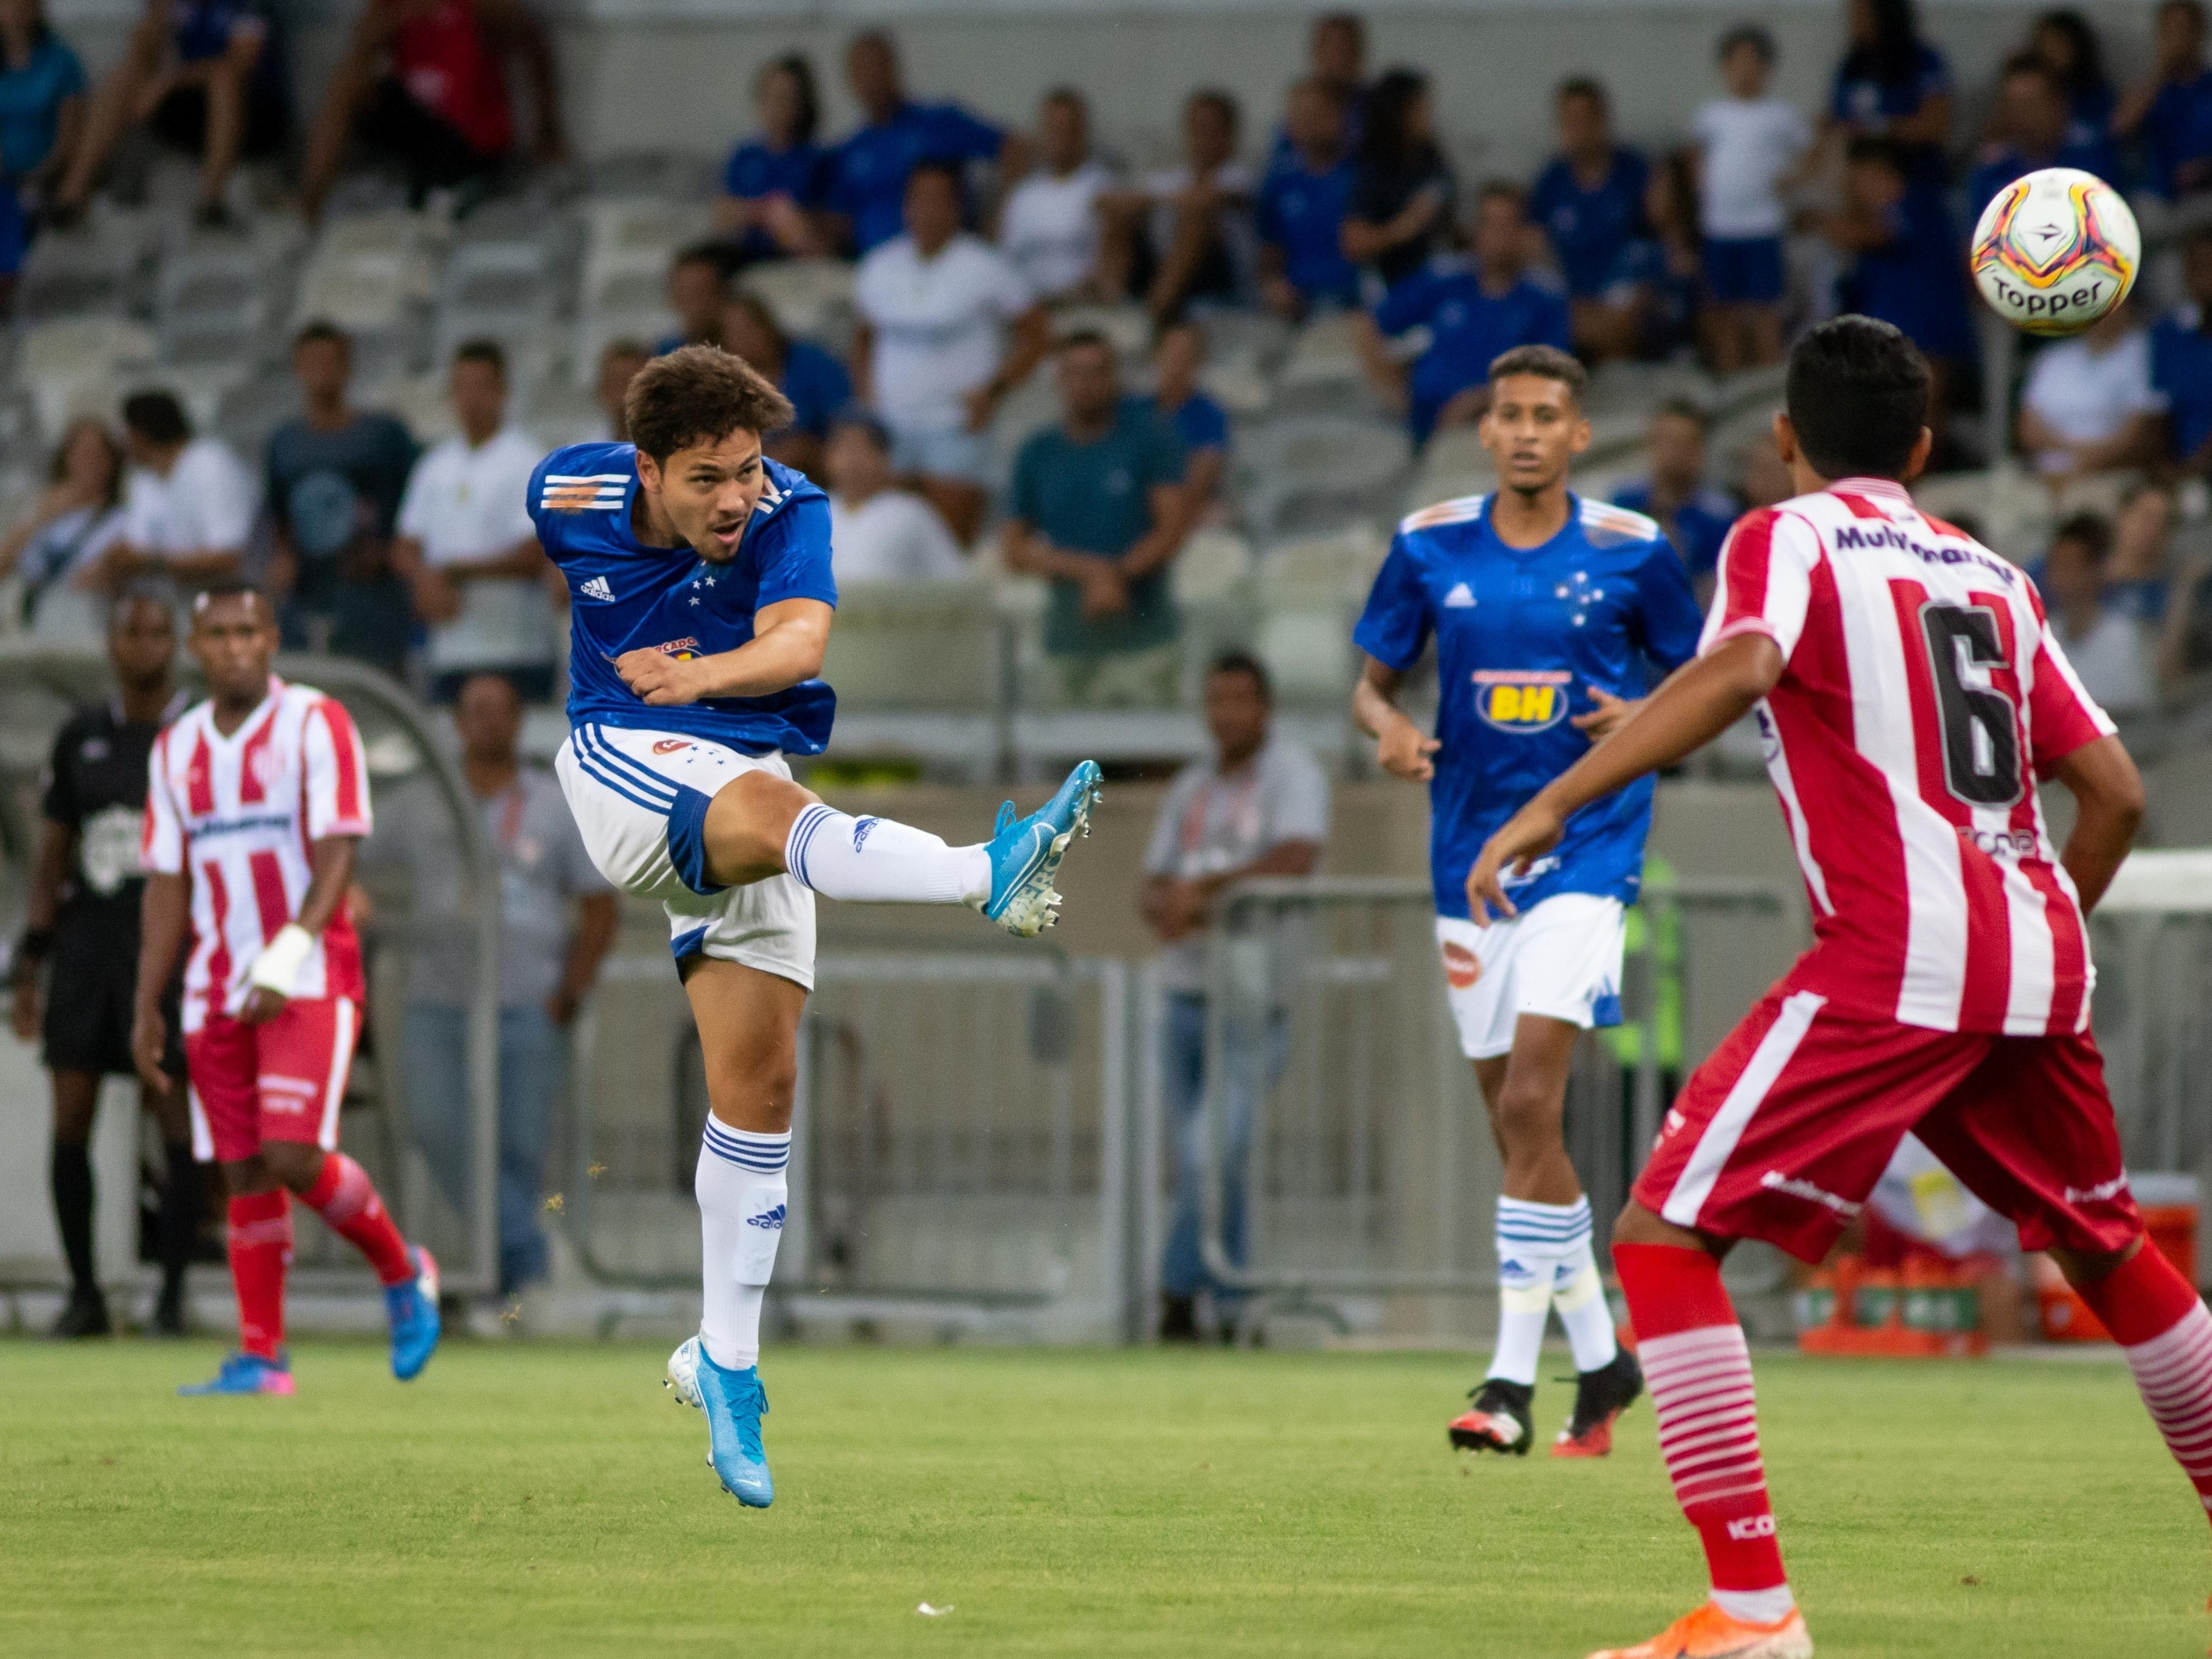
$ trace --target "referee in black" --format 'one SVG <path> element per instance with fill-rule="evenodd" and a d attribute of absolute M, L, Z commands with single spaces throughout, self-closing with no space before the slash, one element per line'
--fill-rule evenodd
<path fill-rule="evenodd" d="M 158 732 L 185 707 L 175 684 L 176 625 L 166 590 L 137 587 L 125 591 L 112 611 L 106 644 L 117 690 L 112 700 L 81 708 L 58 732 L 51 756 L 24 934 L 15 960 L 13 1030 L 27 1042 L 42 1031 L 54 1103 L 50 1187 L 72 1288 L 52 1334 L 64 1338 L 105 1335 L 112 1325 L 95 1273 L 93 1241 L 94 1190 L 88 1148 L 100 1085 L 105 1074 L 137 1075 L 130 1048 L 143 892 L 140 852 L 150 753 Z M 143 1106 L 159 1118 L 167 1155 L 157 1224 L 163 1280 L 152 1324 L 155 1334 L 178 1335 L 185 1331 L 185 1277 L 201 1218 L 201 1187 L 183 1091 L 155 1091 L 140 1085 Z M 180 1057 L 167 1068 L 172 1077 L 185 1075 Z M 181 1024 L 172 1012 L 173 1040 Z"/>

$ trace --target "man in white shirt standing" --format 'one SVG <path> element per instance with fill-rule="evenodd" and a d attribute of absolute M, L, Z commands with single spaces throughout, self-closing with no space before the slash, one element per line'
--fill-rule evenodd
<path fill-rule="evenodd" d="M 860 264 L 854 295 L 860 319 L 853 350 L 853 380 L 891 434 L 893 467 L 931 500 L 963 544 L 979 532 L 994 471 L 988 428 L 1003 398 L 1027 378 L 1049 350 L 1049 322 L 1024 280 L 1001 252 L 961 228 L 962 182 L 951 164 L 926 161 L 915 167 L 904 190 L 905 234 L 876 248 Z"/>
<path fill-rule="evenodd" d="M 429 626 L 428 659 L 433 701 L 450 704 L 471 675 L 489 672 L 507 677 L 526 702 L 544 702 L 553 694 L 556 660 L 551 597 L 544 581 L 540 549 L 527 511 L 528 480 L 544 451 L 526 434 L 503 423 L 507 388 L 504 353 L 495 342 L 465 343 L 454 352 L 448 392 L 461 432 L 423 455 L 410 477 L 398 520 L 393 562 L 411 585 L 417 611 Z"/>
<path fill-rule="evenodd" d="M 839 587 L 880 581 L 958 580 L 968 575 L 968 564 L 941 518 L 920 495 L 894 487 L 890 435 L 881 422 L 865 410 L 842 414 L 832 427 L 826 458 L 830 500 L 832 574 Z"/>
<path fill-rule="evenodd" d="M 126 487 L 122 538 L 106 556 L 107 580 L 117 589 L 137 576 L 165 576 L 184 586 L 200 586 L 238 573 L 259 501 L 254 477 L 220 440 L 196 437 L 177 397 L 166 391 L 144 391 L 128 397 L 123 405 L 126 447 L 132 469 Z"/>
<path fill-rule="evenodd" d="M 1732 28 L 1722 40 L 1717 55 L 1729 97 L 1704 105 L 1695 120 L 1707 306 L 1708 347 L 1720 374 L 1782 360 L 1782 304 L 1786 289 L 1783 235 L 1788 222 L 1781 191 L 1812 147 L 1812 129 L 1799 110 L 1767 92 L 1776 53 L 1771 36 L 1757 24 Z"/>
<path fill-rule="evenodd" d="M 1039 146 L 1044 168 L 1024 178 L 1011 192 L 1001 213 L 999 246 L 1034 291 L 1048 303 L 1078 301 L 1097 295 L 1101 230 L 1098 201 L 1109 182 L 1108 168 L 1091 157 L 1087 104 L 1079 92 L 1064 86 L 1045 94 L 1039 110 Z"/>

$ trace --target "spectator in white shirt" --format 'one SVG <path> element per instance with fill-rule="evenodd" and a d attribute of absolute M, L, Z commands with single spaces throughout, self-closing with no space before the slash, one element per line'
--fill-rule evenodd
<path fill-rule="evenodd" d="M 1189 94 L 1183 111 L 1185 163 L 1147 175 L 1138 190 L 1109 193 L 1105 199 L 1113 245 L 1106 258 L 1109 283 L 1116 294 L 1140 292 L 1157 322 L 1173 320 L 1194 300 L 1231 300 L 1249 286 L 1257 258 L 1252 207 L 1258 180 L 1237 156 L 1241 112 L 1234 97 L 1224 89 L 1204 88 Z"/>
<path fill-rule="evenodd" d="M 2148 335 L 2135 328 L 2124 305 L 2082 334 L 2050 344 L 2037 356 L 2024 388 L 2019 422 L 2020 444 L 2056 491 L 2076 477 L 2150 462 L 2160 453 L 2164 400 L 2153 384 Z"/>
<path fill-rule="evenodd" d="M 239 571 L 259 501 L 255 479 L 225 444 L 216 439 L 196 439 L 180 401 L 167 391 L 147 391 L 131 395 L 123 404 L 126 450 L 133 467 L 126 488 L 123 539 L 108 554 L 106 573 L 111 590 L 139 575 L 165 576 L 184 586 L 204 584 Z"/>
<path fill-rule="evenodd" d="M 1049 350 L 1049 322 L 1023 277 L 997 249 L 960 229 L 963 200 L 960 177 L 950 164 L 926 161 L 915 167 L 904 190 L 905 234 L 876 248 L 860 263 L 854 293 L 859 323 L 853 348 L 852 380 L 892 434 L 894 468 L 931 501 L 963 543 L 979 532 L 995 468 L 988 429 L 1003 398 L 1027 378 Z"/>
<path fill-rule="evenodd" d="M 1732 28 L 1721 41 L 1718 61 L 1729 96 L 1705 105 L 1695 118 L 1707 307 L 1707 343 L 1716 370 L 1725 374 L 1747 366 L 1777 363 L 1782 357 L 1782 304 L 1786 289 L 1783 238 L 1787 222 L 1782 191 L 1813 148 L 1811 125 L 1796 108 L 1767 92 L 1776 52 L 1771 34 L 1754 24 Z"/>
<path fill-rule="evenodd" d="M 552 696 L 556 663 L 552 605 L 542 554 L 526 507 L 528 478 L 544 452 L 526 433 L 503 424 L 507 388 L 504 353 L 495 343 L 475 340 L 458 348 L 450 371 L 449 396 L 460 432 L 423 455 L 410 477 L 398 516 L 393 562 L 410 583 L 417 611 L 428 625 L 428 665 L 434 702 L 453 703 L 464 683 L 475 673 L 495 672 L 510 680 L 526 701 L 542 702 Z"/>
<path fill-rule="evenodd" d="M 2083 513 L 2060 526 L 2046 557 L 2043 586 L 2052 623 L 2069 660 L 2089 696 L 2112 715 L 2144 713 L 2154 706 L 2153 646 L 2140 623 L 2106 602 L 2106 566 L 2112 544 L 2112 529 L 2100 516 Z"/>
<path fill-rule="evenodd" d="M 825 459 L 830 495 L 833 575 L 840 588 L 872 582 L 961 580 L 969 574 L 967 563 L 941 518 L 921 496 L 894 486 L 889 433 L 879 420 L 862 410 L 842 413 L 833 424 Z"/>
<path fill-rule="evenodd" d="M 1100 197 L 1110 183 L 1107 167 L 1091 157 L 1088 107 L 1081 94 L 1064 86 L 1046 94 L 1040 106 L 1038 139 L 1043 168 L 1023 179 L 1009 195 L 1002 210 L 998 241 L 1002 251 L 1038 296 L 1048 303 L 1074 301 L 1097 295 L 1101 243 Z"/>

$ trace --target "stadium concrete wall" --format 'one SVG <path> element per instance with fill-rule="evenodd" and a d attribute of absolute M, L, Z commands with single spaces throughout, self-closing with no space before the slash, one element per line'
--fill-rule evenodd
<path fill-rule="evenodd" d="M 831 135 L 852 125 L 837 55 L 855 28 L 879 22 L 896 30 L 917 96 L 957 99 L 998 120 L 1027 122 L 1042 92 L 1066 82 L 1091 96 L 1103 141 L 1134 162 L 1172 151 L 1179 100 L 1194 86 L 1220 85 L 1239 95 L 1248 113 L 1247 153 L 1256 155 L 1302 61 L 1308 17 L 1326 6 L 1263 0 L 1189 0 L 1108 7 L 1073 0 L 900 0 L 873 5 L 784 0 L 741 6 L 706 0 L 570 0 L 556 7 L 572 130 L 581 154 L 653 148 L 718 154 L 751 125 L 750 81 L 764 60 L 788 51 L 805 52 L 823 73 Z M 1367 9 L 1374 64 L 1417 64 L 1436 78 L 1440 118 L 1463 170 L 1526 175 L 1547 147 L 1549 89 L 1567 74 L 1597 74 L 1613 88 L 1623 134 L 1653 147 L 1680 143 L 1692 111 L 1718 90 L 1711 51 L 1726 26 L 1753 17 L 1773 29 L 1782 50 L 1777 90 L 1808 110 L 1819 107 L 1843 40 L 1839 0 L 1765 0 L 1760 4 L 1714 4 L 1703 0 L 1439 0 L 1439 3 Z M 1970 148 L 1997 63 L 2021 41 L 2037 6 L 2002 0 L 1936 0 L 1923 6 L 1926 32 L 1949 58 L 1962 93 L 1961 148 Z M 310 3 L 283 8 L 305 103 L 311 103 L 343 47 L 353 6 Z M 53 0 L 56 22 L 96 67 L 112 60 L 138 8 L 129 0 Z M 2138 3 L 2084 7 L 2105 35 L 2117 75 L 2134 76 L 2148 61 L 2153 8 Z"/>

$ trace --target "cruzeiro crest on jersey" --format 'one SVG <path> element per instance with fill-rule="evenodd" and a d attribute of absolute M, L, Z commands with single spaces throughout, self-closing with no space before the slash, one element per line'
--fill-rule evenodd
<path fill-rule="evenodd" d="M 562 513 L 577 513 L 617 509 L 623 506 L 632 475 L 626 473 L 575 475 L 547 473 L 544 477 L 539 510 Z"/>
<path fill-rule="evenodd" d="M 1476 670 L 1473 674 L 1475 712 L 1486 724 L 1504 732 L 1530 735 L 1550 729 L 1566 716 L 1572 672 L 1564 670 Z"/>

